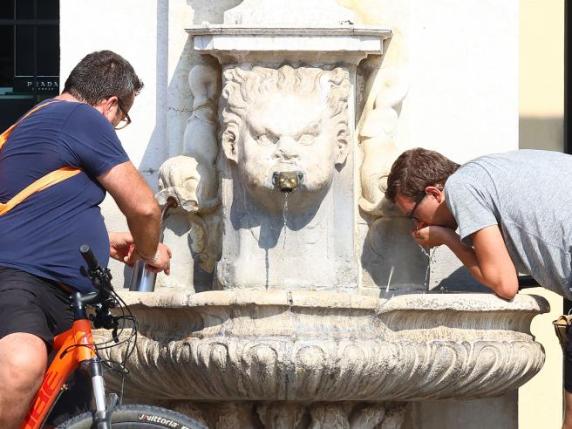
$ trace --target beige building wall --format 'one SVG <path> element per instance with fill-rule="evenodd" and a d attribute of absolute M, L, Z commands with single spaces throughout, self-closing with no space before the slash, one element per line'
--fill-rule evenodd
<path fill-rule="evenodd" d="M 519 140 L 521 148 L 542 149 L 563 151 L 564 61 L 564 5 L 566 0 L 520 0 L 520 101 Z M 534 318 L 531 329 L 538 341 L 543 344 L 546 352 L 546 362 L 541 372 L 519 390 L 519 429 L 560 428 L 562 419 L 562 354 L 551 323 L 562 312 L 562 300 L 558 295 L 540 288 L 533 288 L 525 292 L 544 296 L 551 304 L 551 313 Z"/>
<path fill-rule="evenodd" d="M 520 23 L 521 27 L 520 46 L 520 148 L 544 149 L 562 151 L 563 147 L 564 63 L 564 5 L 566 0 L 520 0 Z"/>

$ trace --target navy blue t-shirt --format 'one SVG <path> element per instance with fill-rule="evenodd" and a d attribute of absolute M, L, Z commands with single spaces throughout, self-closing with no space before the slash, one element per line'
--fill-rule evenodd
<path fill-rule="evenodd" d="M 129 160 L 112 126 L 101 113 L 87 104 L 64 101 L 56 101 L 25 118 L 16 128 L 0 152 L 0 201 L 5 202 L 27 186 L 44 175 L 65 166 L 80 168 L 83 172 L 33 195 L 0 218 L 0 266 L 16 268 L 41 277 L 61 282 L 83 292 L 92 290 L 91 282 L 80 271 L 84 263 L 78 248 L 83 244 L 88 244 L 102 265 L 107 264 L 109 257 L 109 238 L 99 206 L 105 196 L 105 191 L 96 178 L 117 165 Z"/>

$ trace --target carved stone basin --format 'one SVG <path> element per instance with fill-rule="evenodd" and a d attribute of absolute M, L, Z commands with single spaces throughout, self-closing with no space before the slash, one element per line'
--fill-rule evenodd
<path fill-rule="evenodd" d="M 388 299 L 328 292 L 244 290 L 212 291 L 195 294 L 164 289 L 154 293 L 123 292 L 124 297 L 138 320 L 140 328 L 137 346 L 128 363 L 130 372 L 126 380 L 126 395 L 156 400 L 213 401 L 404 401 L 451 398 L 458 399 L 498 395 L 517 388 L 538 372 L 544 361 L 543 347 L 534 341 L 529 329 L 532 317 L 548 310 L 548 303 L 540 297 L 521 295 L 509 303 L 490 294 L 420 294 L 396 296 Z M 125 348 L 118 347 L 106 352 L 113 360 L 121 360 Z M 120 380 L 110 379 L 117 388 Z"/>

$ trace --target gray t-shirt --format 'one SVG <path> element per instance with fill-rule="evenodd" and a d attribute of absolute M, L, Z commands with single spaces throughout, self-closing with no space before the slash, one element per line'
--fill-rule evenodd
<path fill-rule="evenodd" d="M 469 162 L 448 178 L 445 187 L 446 203 L 458 224 L 460 237 L 466 244 L 471 244 L 470 235 L 488 226 L 499 225 L 509 253 L 518 271 L 532 276 L 542 286 L 571 299 L 572 275 L 571 261 L 572 243 L 572 156 L 555 152 L 532 150 L 522 150 L 484 156 Z"/>

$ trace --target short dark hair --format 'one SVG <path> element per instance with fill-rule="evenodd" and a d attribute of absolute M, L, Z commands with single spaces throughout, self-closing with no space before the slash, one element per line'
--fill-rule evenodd
<path fill-rule="evenodd" d="M 385 191 L 385 197 L 394 203 L 398 192 L 404 196 L 416 199 L 425 192 L 426 186 L 444 185 L 448 177 L 453 173 L 461 166 L 437 152 L 421 148 L 415 148 L 404 152 L 395 160 L 387 177 L 387 187 Z"/>
<path fill-rule="evenodd" d="M 132 97 L 137 95 L 143 87 L 143 83 L 136 74 L 130 63 L 118 54 L 108 50 L 103 50 L 91 53 L 84 57 L 74 68 L 65 82 L 64 91 L 72 95 L 77 99 L 93 106 L 110 97 L 117 96 L 124 104 Z"/>

